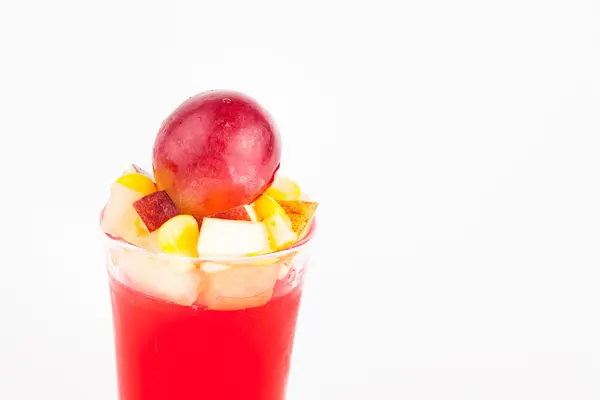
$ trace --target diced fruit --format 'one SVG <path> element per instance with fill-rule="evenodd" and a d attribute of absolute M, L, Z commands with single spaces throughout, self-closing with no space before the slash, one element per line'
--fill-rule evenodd
<path fill-rule="evenodd" d="M 211 216 L 211 218 L 234 220 L 248 221 L 255 222 L 259 222 L 258 217 L 252 205 L 242 205 Z"/>
<path fill-rule="evenodd" d="M 234 257 L 240 257 L 263 254 L 271 251 L 268 233 L 264 224 L 245 221 L 239 221 L 209 218 L 204 218 L 203 220 L 197 247 L 199 257 L 219 257 L 223 258 Z"/>
<path fill-rule="evenodd" d="M 186 259 L 170 259 L 140 250 L 122 250 L 117 259 L 117 266 L 125 272 L 135 288 L 156 297 L 184 305 L 191 305 L 196 301 L 202 289 L 202 272 L 196 267 L 194 263 Z"/>
<path fill-rule="evenodd" d="M 210 288 L 216 292 L 221 296 L 235 298 L 248 298 L 272 289 L 279 274 L 279 264 L 262 266 L 248 267 L 238 266 L 240 267 L 232 267 L 215 273 L 210 276 Z"/>
<path fill-rule="evenodd" d="M 276 177 L 273 183 L 267 190 L 265 194 L 277 201 L 281 201 L 282 200 L 287 201 L 298 200 L 301 195 L 301 189 L 295 182 L 290 179 L 286 177 L 280 176 L 276 176 Z"/>
<path fill-rule="evenodd" d="M 253 99 L 243 94 L 230 91 L 215 90 L 199 94 L 182 103 L 163 123 L 156 137 L 153 152 L 153 168 L 158 188 L 167 191 L 181 212 L 200 217 L 210 216 L 244 204 L 250 204 L 270 186 L 279 167 L 281 150 L 280 135 L 270 115 Z"/>
<path fill-rule="evenodd" d="M 229 267 L 218 264 L 210 263 L 208 266 L 203 264 L 202 268 L 206 274 L 207 283 L 203 296 L 203 302 L 208 308 L 218 310 L 231 310 L 248 308 L 261 306 L 269 301 L 272 296 L 275 283 L 279 274 L 279 264 L 274 264 L 270 265 L 249 267 L 243 266 L 237 266 Z"/>
<path fill-rule="evenodd" d="M 290 246 L 298 240 L 298 235 L 292 228 L 292 222 L 278 202 L 269 196 L 265 194 L 255 201 L 254 207 L 259 218 L 265 224 L 270 235 L 271 240 L 275 249 L 282 249 Z"/>
<path fill-rule="evenodd" d="M 168 220 L 179 214 L 179 211 L 166 192 L 160 191 L 145 196 L 133 203 L 133 206 L 150 233 L 158 229 Z"/>
<path fill-rule="evenodd" d="M 292 230 L 298 234 L 299 239 L 305 236 L 318 206 L 318 203 L 305 201 L 280 201 L 279 203 L 291 221 L 292 226 Z"/>
<path fill-rule="evenodd" d="M 291 228 L 290 224 L 288 224 L 289 218 L 287 221 L 282 215 L 276 214 L 265 218 L 263 222 L 265 225 L 270 235 L 271 240 L 275 249 L 279 250 L 290 246 L 296 242 L 298 238 L 298 236 Z"/>
<path fill-rule="evenodd" d="M 117 183 L 119 183 L 124 186 L 130 189 L 140 193 L 145 196 L 150 194 L 156 192 L 157 188 L 153 181 L 147 176 L 140 173 L 129 173 L 124 175 L 123 175 L 117 179 Z"/>
<path fill-rule="evenodd" d="M 164 259 L 160 262 L 167 266 L 173 271 L 184 272 L 192 270 L 196 270 L 198 269 L 196 265 L 193 261 L 187 259 L 177 258 L 170 258 L 166 263 Z"/>
<path fill-rule="evenodd" d="M 134 238 L 129 241 L 130 243 L 147 250 L 154 252 L 160 252 L 161 250 L 158 239 L 158 231 L 154 231 L 156 232 L 142 234 Z"/>
<path fill-rule="evenodd" d="M 163 224 L 158 231 L 158 242 L 162 251 L 169 254 L 177 254 L 189 257 L 197 257 L 197 246 L 199 235 L 198 223 L 194 217 L 189 215 L 179 215 L 172 218 Z"/>
<path fill-rule="evenodd" d="M 101 229 L 105 232 L 128 241 L 141 234 L 138 222 L 139 217 L 132 204 L 142 198 L 143 194 L 126 187 L 119 183 L 115 182 L 111 187 L 111 193 L 107 204 L 104 211 L 101 223 Z"/>
<path fill-rule="evenodd" d="M 277 201 L 267 195 L 263 195 L 254 202 L 254 208 L 258 216 L 259 220 L 263 221 L 267 218 L 275 216 L 280 216 L 286 223 L 290 227 L 292 226 L 290 220 L 286 214 L 285 210 L 281 207 Z"/>

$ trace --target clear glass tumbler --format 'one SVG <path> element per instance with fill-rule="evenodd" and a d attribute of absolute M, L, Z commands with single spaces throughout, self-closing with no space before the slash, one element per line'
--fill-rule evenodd
<path fill-rule="evenodd" d="M 174 400 L 178 399 L 229 400 L 284 400 L 304 275 L 309 256 L 309 249 L 315 233 L 314 220 L 307 235 L 291 248 L 267 255 L 232 259 L 196 259 L 151 252 L 106 235 L 107 262 L 113 314 L 119 396 L 119 400 Z"/>

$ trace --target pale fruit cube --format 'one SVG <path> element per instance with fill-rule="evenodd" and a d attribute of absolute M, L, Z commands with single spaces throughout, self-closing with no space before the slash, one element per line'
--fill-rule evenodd
<path fill-rule="evenodd" d="M 279 203 L 272 198 L 265 194 L 255 201 L 253 205 L 256 212 L 258 216 L 259 220 L 263 221 L 267 218 L 275 216 L 280 216 L 286 223 L 290 227 L 292 226 L 291 222 L 285 211 L 279 204 Z"/>
<path fill-rule="evenodd" d="M 295 182 L 290 179 L 286 177 L 281 176 L 277 176 L 274 181 L 272 185 L 267 190 L 265 194 L 278 201 L 283 200 L 290 201 L 299 199 L 301 195 L 301 189 Z"/>
<path fill-rule="evenodd" d="M 108 203 L 105 208 L 101 224 L 101 229 L 105 232 L 124 239 L 128 241 L 137 236 L 143 233 L 138 223 L 139 217 L 132 204 L 144 196 L 143 195 L 116 182 L 111 187 L 111 192 Z"/>
<path fill-rule="evenodd" d="M 252 256 L 267 253 L 271 251 L 268 233 L 264 224 L 246 221 L 228 220 L 212 218 L 203 218 L 197 246 L 197 252 L 200 257 L 213 257 L 220 258 Z"/>
<path fill-rule="evenodd" d="M 279 265 L 275 264 L 260 266 L 222 266 L 218 264 L 211 263 L 208 265 L 204 264 L 202 268 L 206 274 L 207 282 L 203 300 L 206 306 L 212 309 L 225 310 L 241 309 L 260 306 L 269 301 L 272 296 L 274 286 L 279 274 Z"/>
<path fill-rule="evenodd" d="M 158 231 L 158 239 L 161 250 L 166 253 L 171 254 L 177 254 L 192 257 L 197 257 L 197 247 L 199 235 L 198 223 L 195 218 L 189 215 L 179 215 L 170 219 L 161 226 Z"/>
<path fill-rule="evenodd" d="M 308 232 L 318 206 L 318 203 L 305 201 L 281 201 L 280 204 L 291 221 L 292 230 L 297 233 L 300 239 L 304 237 Z"/>
<path fill-rule="evenodd" d="M 290 246 L 296 242 L 298 238 L 298 236 L 291 228 L 281 215 L 276 214 L 268 217 L 263 221 L 269 233 L 272 243 L 277 250 L 285 248 Z"/>
<path fill-rule="evenodd" d="M 157 188 L 154 182 L 147 176 L 143 174 L 139 173 L 128 173 L 118 178 L 116 182 L 130 189 L 140 193 L 145 196 L 153 193 L 157 191 Z"/>
<path fill-rule="evenodd" d="M 248 221 L 255 222 L 260 222 L 256 213 L 252 205 L 243 205 L 209 216 L 212 218 L 234 220 Z"/>
<path fill-rule="evenodd" d="M 154 231 L 156 232 L 142 234 L 130 240 L 130 243 L 142 248 L 148 250 L 152 252 L 160 252 L 161 248 L 159 244 L 158 235 L 158 231 Z"/>
<path fill-rule="evenodd" d="M 161 257 L 139 250 L 123 251 L 117 259 L 117 267 L 121 268 L 128 276 L 134 288 L 154 297 L 184 305 L 191 305 L 196 301 L 202 289 L 202 273 L 191 260 Z"/>

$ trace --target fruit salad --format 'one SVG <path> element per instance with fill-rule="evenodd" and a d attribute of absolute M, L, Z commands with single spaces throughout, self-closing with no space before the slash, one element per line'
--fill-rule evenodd
<path fill-rule="evenodd" d="M 295 181 L 279 174 L 281 147 L 281 138 L 270 115 L 256 101 L 241 93 L 226 91 L 209 91 L 188 99 L 165 120 L 156 136 L 152 157 L 152 174 L 134 164 L 112 183 L 109 198 L 101 217 L 101 227 L 112 243 L 110 247 L 113 273 L 130 287 L 157 298 L 187 306 L 196 305 L 216 310 L 227 310 L 261 306 L 271 299 L 278 280 L 286 279 L 298 249 L 309 240 L 314 230 L 314 217 L 318 204 L 309 200 Z"/>

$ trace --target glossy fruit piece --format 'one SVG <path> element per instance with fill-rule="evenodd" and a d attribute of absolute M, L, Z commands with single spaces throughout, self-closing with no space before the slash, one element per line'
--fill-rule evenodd
<path fill-rule="evenodd" d="M 279 132 L 267 111 L 251 98 L 238 92 L 216 90 L 199 94 L 182 103 L 163 123 L 156 137 L 153 152 L 153 168 L 158 188 L 167 192 L 182 213 L 203 217 L 214 215 L 238 206 L 251 203 L 270 186 L 280 165 L 281 145 Z"/>
<path fill-rule="evenodd" d="M 315 215 L 318 203 L 314 202 L 302 201 L 296 200 L 298 201 L 280 201 L 279 203 L 286 213 L 291 222 L 292 230 L 298 234 L 299 239 L 305 236 L 308 231 L 311 222 Z"/>
<path fill-rule="evenodd" d="M 248 221 L 255 222 L 259 222 L 258 217 L 252 205 L 242 205 L 234 208 L 211 216 L 211 218 L 225 219 L 234 220 Z"/>
<path fill-rule="evenodd" d="M 158 229 L 168 220 L 179 214 L 179 211 L 166 192 L 162 191 L 158 191 L 143 197 L 132 204 L 149 232 L 152 232 Z"/>
<path fill-rule="evenodd" d="M 166 257 L 140 250 L 121 249 L 115 265 L 124 271 L 135 289 L 164 300 L 171 301 L 184 305 L 191 305 L 196 301 L 202 289 L 202 273 L 193 262 L 186 259 Z"/>
<path fill-rule="evenodd" d="M 260 222 L 270 217 L 276 216 L 280 216 L 287 225 L 291 227 L 291 222 L 286 213 L 279 203 L 269 196 L 265 194 L 255 201 L 253 205 Z"/>
<path fill-rule="evenodd" d="M 264 219 L 263 223 L 264 223 L 268 231 L 273 247 L 277 250 L 286 248 L 294 244 L 298 240 L 298 235 L 292 230 L 290 220 L 279 214 L 274 214 Z"/>
<path fill-rule="evenodd" d="M 147 176 L 140 173 L 127 173 L 118 178 L 116 182 L 145 196 L 150 194 L 156 192 L 157 188 L 154 182 Z"/>
<path fill-rule="evenodd" d="M 144 233 L 139 224 L 139 217 L 133 206 L 134 202 L 142 198 L 143 194 L 124 186 L 115 181 L 111 187 L 111 191 L 109 199 L 104 211 L 101 223 L 101 229 L 105 232 L 128 241 Z"/>
<path fill-rule="evenodd" d="M 211 309 L 220 310 L 229 310 L 242 309 L 261 306 L 269 301 L 272 296 L 274 286 L 279 274 L 279 265 L 275 264 L 262 266 L 229 266 L 212 263 L 206 263 L 201 267 L 205 273 L 207 282 L 202 298 L 203 303 Z"/>
<path fill-rule="evenodd" d="M 130 243 L 147 250 L 154 252 L 158 252 L 162 251 L 158 241 L 158 231 L 155 231 L 151 233 L 145 233 L 137 236 L 129 241 Z"/>
<path fill-rule="evenodd" d="M 199 233 L 198 223 L 194 217 L 189 215 L 179 215 L 170 219 L 162 225 L 158 231 L 158 242 L 162 251 L 169 254 L 176 254 L 191 257 L 197 257 L 197 248 Z"/>
<path fill-rule="evenodd" d="M 276 176 L 276 177 L 273 183 L 265 193 L 267 195 L 277 201 L 289 201 L 298 200 L 302 193 L 300 188 L 295 182 L 290 179 L 286 177 L 280 176 Z"/>
<path fill-rule="evenodd" d="M 214 257 L 218 258 L 241 257 L 263 254 L 267 253 L 271 251 L 271 247 L 267 230 L 263 223 L 258 223 L 210 218 L 203 218 L 197 248 L 199 257 Z"/>

